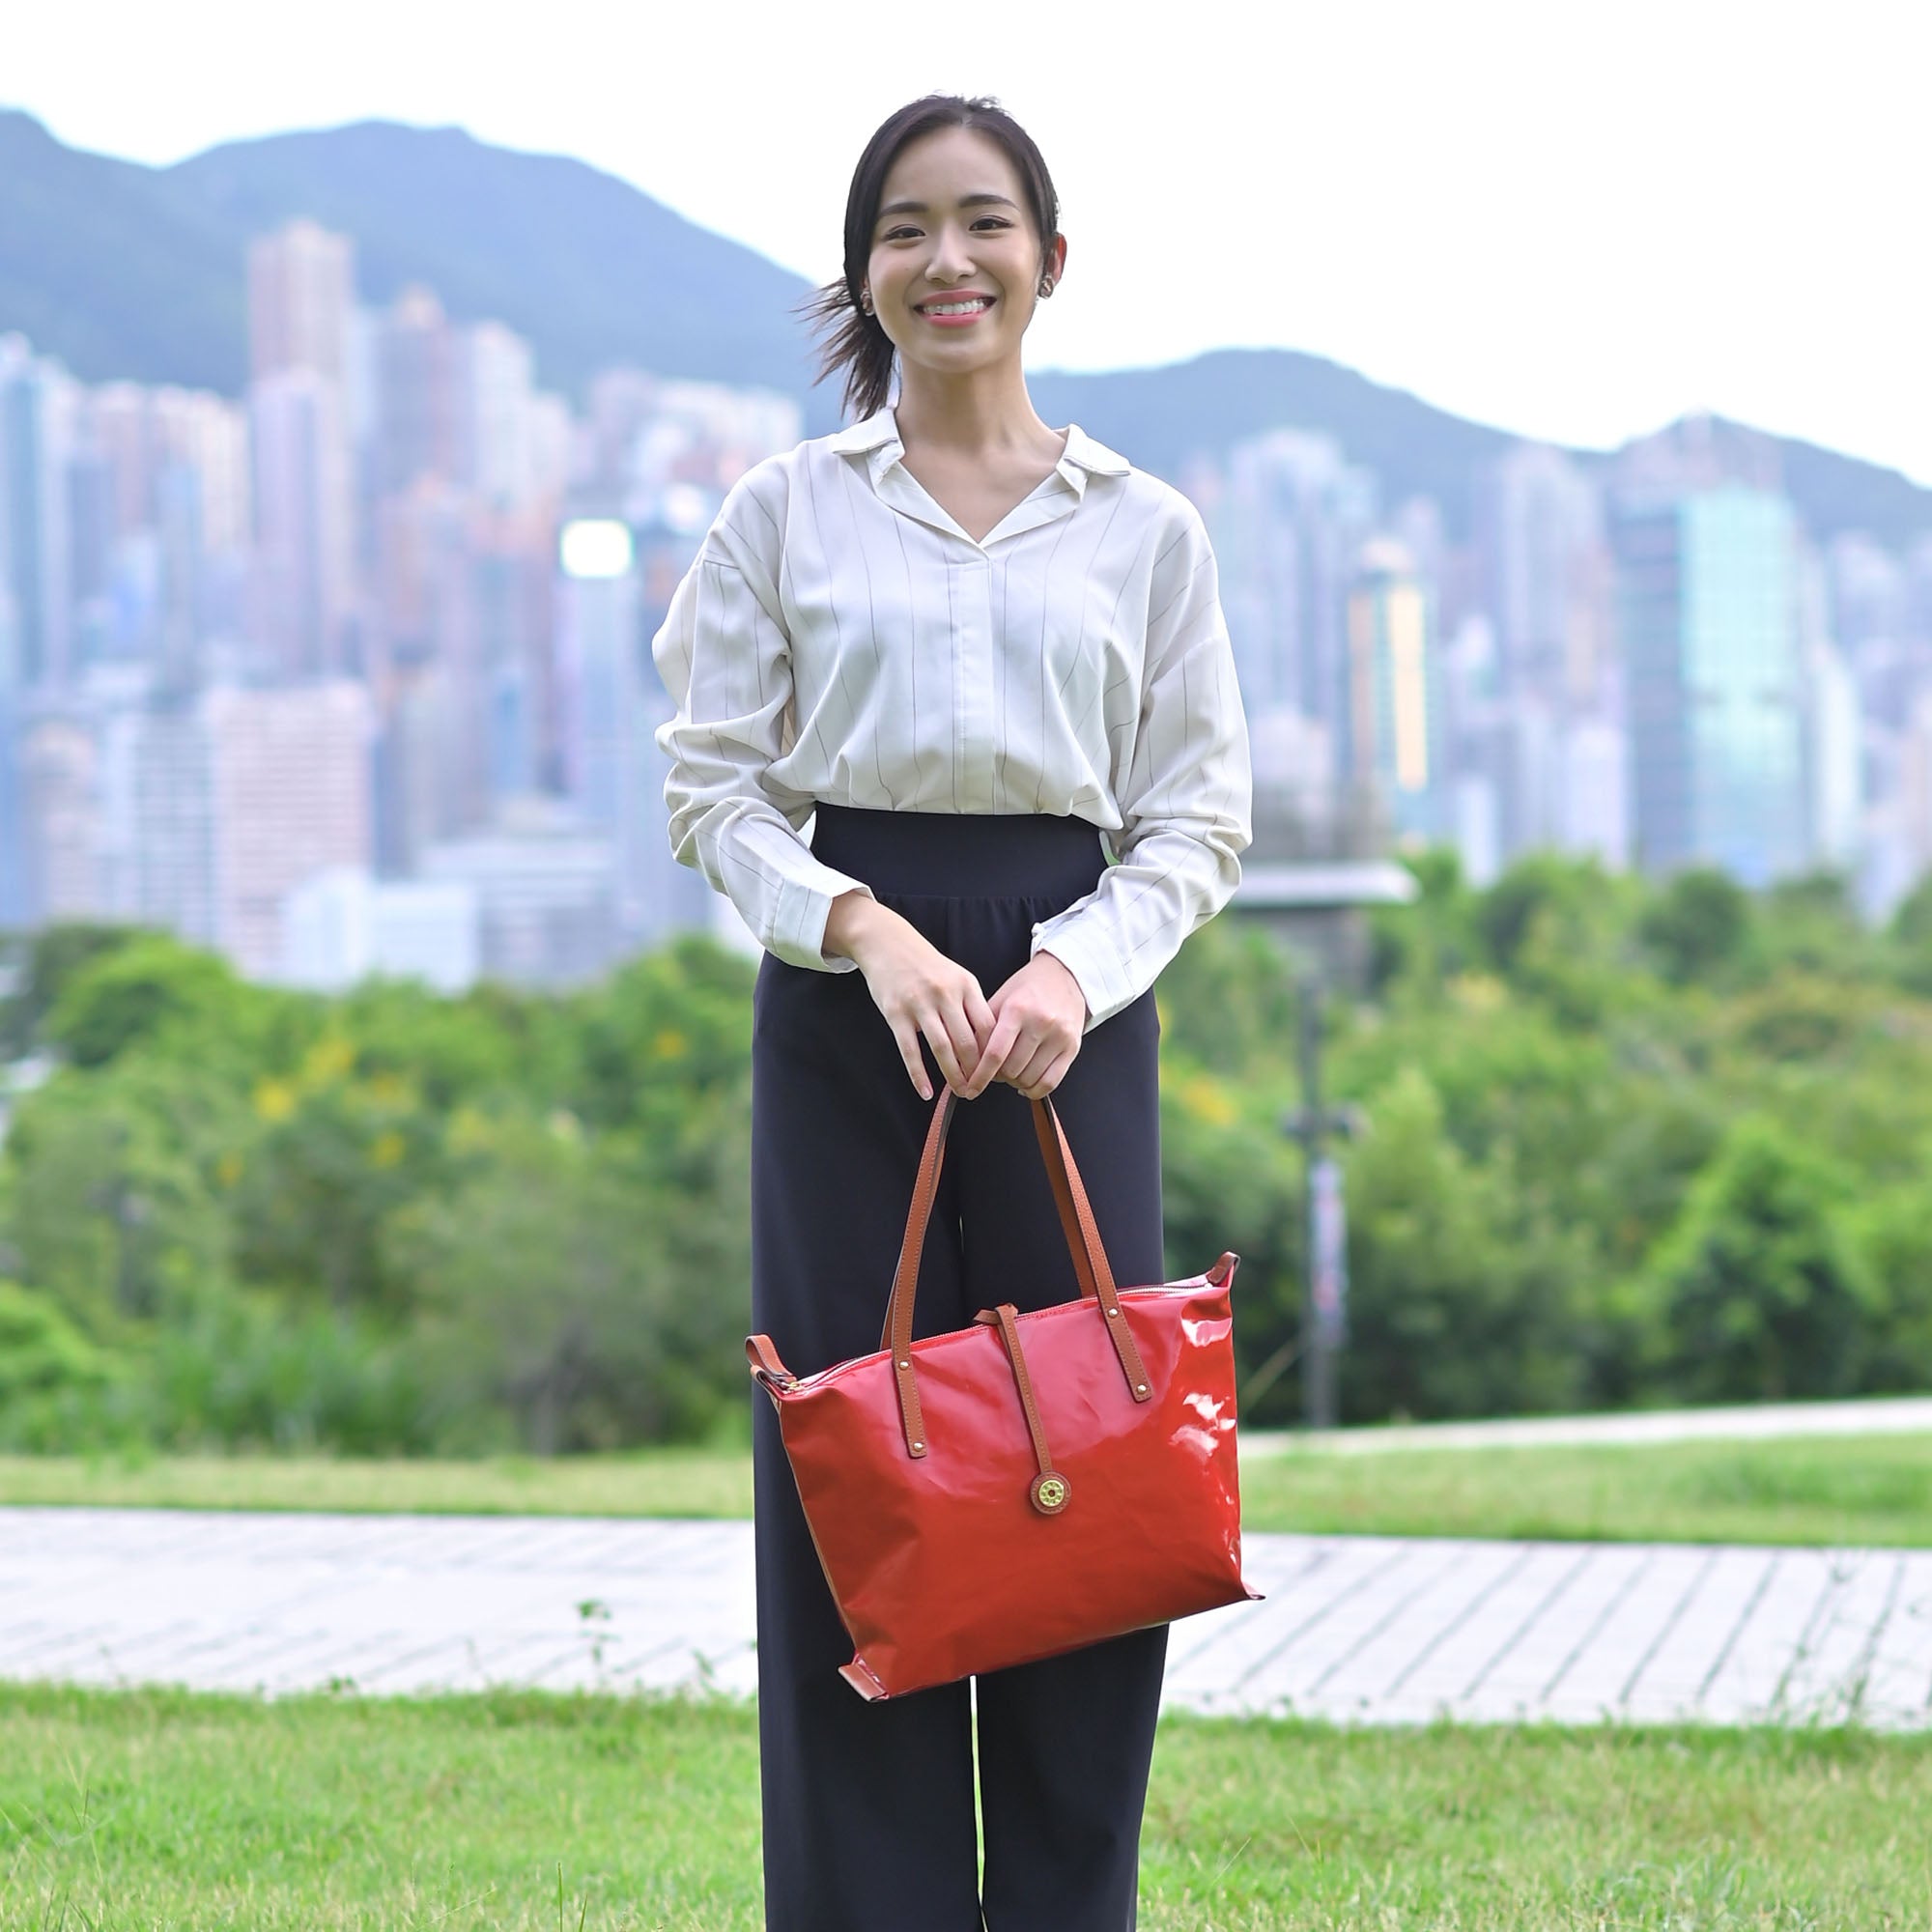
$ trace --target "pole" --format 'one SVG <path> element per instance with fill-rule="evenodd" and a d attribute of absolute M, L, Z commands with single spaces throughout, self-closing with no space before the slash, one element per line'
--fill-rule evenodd
<path fill-rule="evenodd" d="M 1324 1135 L 1329 1126 L 1321 1090 L 1321 999 L 1320 980 L 1311 976 L 1301 983 L 1299 1007 L 1299 1065 L 1302 1090 L 1301 1132 L 1304 1153 L 1304 1288 L 1303 1410 L 1305 1427 L 1331 1430 L 1337 1422 L 1334 1317 L 1320 1291 L 1322 1264 L 1322 1208 L 1321 1200 Z"/>

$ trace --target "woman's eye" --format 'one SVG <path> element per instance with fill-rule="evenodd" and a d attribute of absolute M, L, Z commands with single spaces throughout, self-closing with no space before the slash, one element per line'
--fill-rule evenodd
<path fill-rule="evenodd" d="M 888 242 L 915 237 L 920 232 L 913 228 L 901 226 L 887 232 L 883 239 Z"/>

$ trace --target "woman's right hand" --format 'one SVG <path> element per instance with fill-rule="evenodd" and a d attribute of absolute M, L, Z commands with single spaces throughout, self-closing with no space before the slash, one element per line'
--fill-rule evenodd
<path fill-rule="evenodd" d="M 848 891 L 835 898 L 827 918 L 822 952 L 851 957 L 865 977 L 869 993 L 891 1028 L 915 1089 L 929 1101 L 934 1093 L 919 1047 L 922 1037 L 929 1043 L 938 1065 L 954 1094 L 963 1093 L 996 1022 L 975 975 L 940 952 L 905 919 L 862 892 Z"/>

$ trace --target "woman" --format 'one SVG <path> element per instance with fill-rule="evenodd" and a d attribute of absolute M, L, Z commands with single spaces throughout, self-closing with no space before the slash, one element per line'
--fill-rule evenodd
<path fill-rule="evenodd" d="M 662 728 L 673 850 L 730 897 L 765 949 L 753 1000 L 752 1319 L 800 1375 L 875 1350 L 937 1079 L 960 1096 L 921 1275 L 916 1334 L 956 1329 L 1001 1299 L 1035 1308 L 1078 1293 L 1026 1103 L 1054 1094 L 1120 1282 L 1163 1280 L 1153 978 L 1188 934 L 1229 898 L 1250 836 L 1248 746 L 1207 535 L 1187 499 L 1081 432 L 1045 426 L 1022 376 L 1021 337 L 1066 264 L 1054 189 L 1035 144 L 993 101 L 931 96 L 888 119 L 861 156 L 847 205 L 843 275 L 814 298 L 856 424 L 753 468 L 729 494 L 652 647 L 678 714 Z M 767 1925 L 779 1932 L 1116 1932 L 1134 1924 L 1138 1838 L 1165 1655 L 1165 1626 L 1010 1670 L 867 1705 L 837 1674 L 851 1649 L 817 1561 L 769 1402 L 753 1396 L 759 1701 Z M 975 1833 L 975 1712 L 984 1877 Z"/>

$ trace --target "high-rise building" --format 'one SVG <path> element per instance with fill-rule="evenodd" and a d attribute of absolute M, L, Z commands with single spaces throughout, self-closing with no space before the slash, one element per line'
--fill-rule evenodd
<path fill-rule="evenodd" d="M 321 376 L 341 390 L 348 376 L 350 316 L 354 301 L 354 253 L 351 239 L 327 231 L 311 220 L 298 219 L 251 242 L 248 253 L 248 316 L 251 377 L 257 380 L 298 370 Z"/>
<path fill-rule="evenodd" d="M 292 369 L 264 376 L 251 387 L 249 408 L 254 493 L 254 534 L 250 629 L 264 672 L 290 680 L 334 675 L 352 668 L 355 550 L 350 456 L 339 385 L 313 371 Z"/>
<path fill-rule="evenodd" d="M 1346 612 L 1355 556 L 1374 526 L 1377 492 L 1369 473 L 1346 463 L 1338 446 L 1326 438 L 1281 429 L 1234 447 L 1203 508 L 1215 544 L 1220 582 L 1244 703 L 1255 717 L 1289 708 L 1321 725 L 1339 744 L 1349 727 L 1349 652 Z"/>
<path fill-rule="evenodd" d="M 213 923 L 215 943 L 244 974 L 270 979 L 279 970 L 283 956 L 282 911 L 286 895 L 313 873 L 331 866 L 368 866 L 372 849 L 372 718 L 368 692 L 360 683 L 343 680 L 269 690 L 219 687 L 207 693 L 202 704 L 213 834 Z"/>
<path fill-rule="evenodd" d="M 353 244 L 310 221 L 298 220 L 251 243 L 247 265 L 252 379 L 249 397 L 253 555 L 248 623 L 259 668 L 270 676 L 298 680 L 335 675 L 352 667 L 356 539 L 354 467 L 348 412 L 354 286 Z"/>
<path fill-rule="evenodd" d="M 1448 836 L 1444 667 L 1435 631 L 1434 612 L 1407 548 L 1390 538 L 1378 538 L 1365 545 L 1358 561 L 1356 583 L 1348 600 L 1349 669 L 1349 729 L 1346 741 L 1348 777 L 1375 786 L 1399 836 L 1426 841 Z"/>
<path fill-rule="evenodd" d="M 1784 497 L 1744 483 L 1720 481 L 1713 485 L 1628 497 L 1613 518 L 1619 636 L 1627 691 L 1635 859 L 1645 870 L 1662 875 L 1696 863 L 1720 865 L 1747 885 L 1760 886 L 1805 864 L 1807 842 L 1803 728 L 1803 672 L 1798 640 L 1795 524 Z"/>
<path fill-rule="evenodd" d="M 536 493 L 537 480 L 532 450 L 533 361 L 528 343 L 499 323 L 483 322 L 462 330 L 456 341 L 457 479 L 489 504 L 508 508 L 527 503 Z"/>
<path fill-rule="evenodd" d="M 1818 639 L 1805 652 L 1804 751 L 1807 776 L 1809 846 L 1812 863 L 1833 869 L 1851 870 L 1860 859 L 1863 837 L 1863 730 L 1858 684 L 1842 653 L 1830 640 Z"/>
<path fill-rule="evenodd" d="M 434 293 L 418 284 L 406 288 L 379 320 L 376 346 L 377 410 L 377 488 L 384 493 L 403 493 L 426 478 L 453 484 L 462 478 L 464 439 L 458 338 Z"/>
<path fill-rule="evenodd" d="M 99 745 L 87 720 L 71 704 L 50 706 L 22 732 L 20 754 L 28 834 L 26 892 L 28 923 L 98 917 L 104 911 L 100 858 Z"/>
<path fill-rule="evenodd" d="M 612 840 L 617 866 L 620 929 L 632 937 L 641 932 L 647 918 L 643 890 L 644 841 L 655 834 L 664 839 L 647 793 L 647 747 L 652 733 L 643 670 L 646 649 L 635 537 L 620 520 L 583 518 L 565 523 L 560 533 L 555 597 L 560 744 L 564 791 L 586 826 Z"/>
<path fill-rule="evenodd" d="M 71 675 L 69 651 L 71 595 L 68 469 L 72 454 L 80 391 L 59 364 L 34 355 L 24 336 L 0 336 L 0 637 L 8 647 L 0 662 L 0 685 L 19 693 L 58 687 Z"/>
<path fill-rule="evenodd" d="M 616 866 L 612 840 L 584 827 L 579 815 L 563 801 L 535 797 L 505 802 L 490 828 L 429 849 L 422 858 L 421 876 L 426 880 L 465 884 L 474 892 L 478 909 L 480 972 L 486 977 L 527 987 L 568 987 L 598 978 L 621 955 L 625 943 L 616 922 Z"/>
<path fill-rule="evenodd" d="M 1501 685 L 1506 693 L 1539 697 L 1559 713 L 1599 701 L 1609 643 L 1608 572 L 1600 492 L 1569 455 L 1547 446 L 1520 442 L 1487 469 L 1476 491 L 1482 598 L 1496 629 Z"/>

